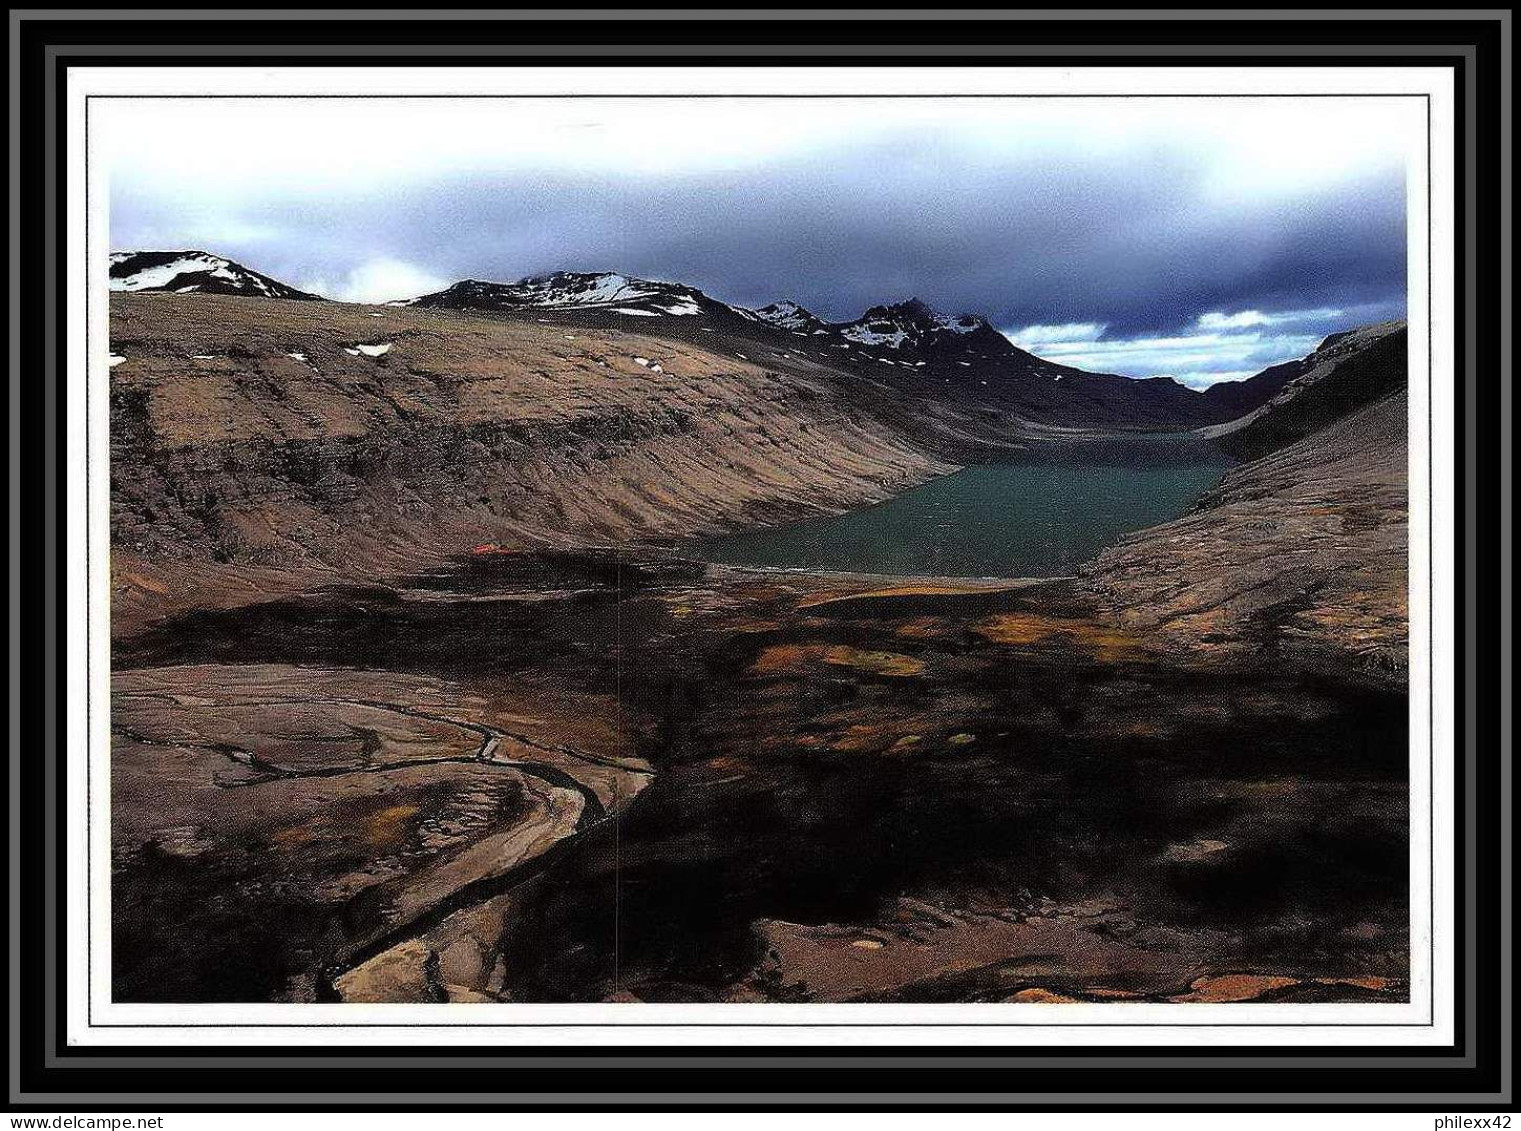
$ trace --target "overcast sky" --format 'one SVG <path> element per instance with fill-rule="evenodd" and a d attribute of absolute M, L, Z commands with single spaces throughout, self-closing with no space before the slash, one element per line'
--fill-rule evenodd
<path fill-rule="evenodd" d="M 465 277 L 503 281 L 554 270 L 611 270 L 692 283 L 718 298 L 750 306 L 790 297 L 830 320 L 854 319 L 866 306 L 916 296 L 949 312 L 979 312 L 1025 348 L 1071 365 L 1138 376 L 1171 375 L 1197 388 L 1306 353 L 1329 331 L 1405 314 L 1405 164 L 1413 119 L 1397 100 L 1363 99 L 714 99 L 290 100 L 109 100 L 92 109 L 92 151 L 109 176 L 113 249 L 207 249 L 329 298 L 371 302 L 424 293 Z"/>

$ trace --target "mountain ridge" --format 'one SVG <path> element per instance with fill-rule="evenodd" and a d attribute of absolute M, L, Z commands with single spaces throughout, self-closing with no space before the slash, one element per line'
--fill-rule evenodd
<path fill-rule="evenodd" d="M 870 306 L 855 320 L 830 323 L 789 298 L 753 309 L 717 300 L 691 284 L 645 278 L 616 271 L 557 271 L 506 282 L 466 279 L 434 292 L 378 305 L 533 317 L 540 321 L 635 331 L 697 343 L 713 338 L 752 340 L 772 349 L 774 360 L 802 360 L 924 395 L 955 394 L 1041 424 L 1130 429 L 1185 429 L 1223 426 L 1261 408 L 1313 366 L 1308 357 L 1282 362 L 1244 380 L 1193 390 L 1168 377 L 1142 378 L 1084 370 L 1047 360 L 1016 345 L 979 314 L 944 314 L 917 297 Z M 319 299 L 226 258 L 199 251 L 165 252 L 138 251 L 112 254 L 112 290 L 224 294 L 268 298 Z M 1329 336 L 1318 349 L 1327 349 L 1358 329 Z M 734 356 L 750 361 L 748 349 L 735 347 Z"/>
<path fill-rule="evenodd" d="M 199 293 L 320 301 L 321 296 L 298 289 L 227 258 L 196 249 L 174 251 L 125 251 L 111 253 L 108 277 L 110 290 L 117 291 Z"/>

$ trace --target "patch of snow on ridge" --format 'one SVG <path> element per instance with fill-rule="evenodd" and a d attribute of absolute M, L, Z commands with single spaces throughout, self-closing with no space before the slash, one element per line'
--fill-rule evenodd
<path fill-rule="evenodd" d="M 890 331 L 885 332 L 873 330 L 865 326 L 856 325 L 846 328 L 841 335 L 863 345 L 884 346 L 895 349 L 901 347 L 908 335 L 902 327 L 895 327 Z"/>
<path fill-rule="evenodd" d="M 809 312 L 791 300 L 784 300 L 769 305 L 754 312 L 755 318 L 781 328 L 796 332 L 814 325 L 818 321 Z"/>
<path fill-rule="evenodd" d="M 678 304 L 659 308 L 669 315 L 684 316 L 697 315 L 701 313 L 701 308 L 695 303 L 689 300 L 684 300 Z"/>
<path fill-rule="evenodd" d="M 528 302 L 538 305 L 555 306 L 595 306 L 634 301 L 651 297 L 656 293 L 624 275 L 616 273 L 603 273 L 589 276 L 557 274 L 526 279 L 516 285 Z"/>
<path fill-rule="evenodd" d="M 112 368 L 126 361 L 126 357 L 122 355 L 113 354 L 108 354 L 108 365 Z"/>
<path fill-rule="evenodd" d="M 645 317 L 654 317 L 658 316 L 654 312 L 634 308 L 620 307 L 614 309 L 614 313 L 625 315 Z"/>
<path fill-rule="evenodd" d="M 167 287 L 181 275 L 195 273 L 209 273 L 214 277 L 236 282 L 245 278 L 231 269 L 228 260 L 206 254 L 194 254 L 163 264 L 145 268 L 129 276 L 108 278 L 109 289 L 116 291 L 132 291 Z M 110 257 L 113 264 L 127 260 L 134 253 L 115 253 Z M 245 280 L 262 291 L 267 289 L 262 281 L 249 277 Z M 179 293 L 185 293 L 192 288 L 182 288 Z"/>
<path fill-rule="evenodd" d="M 393 348 L 393 343 L 382 343 L 369 345 L 361 344 L 356 346 L 355 352 L 373 358 L 382 356 L 388 352 Z"/>
<path fill-rule="evenodd" d="M 962 334 L 970 333 L 980 328 L 983 323 L 982 319 L 974 315 L 965 314 L 953 317 L 940 315 L 936 317 L 937 324 L 953 333 Z"/>

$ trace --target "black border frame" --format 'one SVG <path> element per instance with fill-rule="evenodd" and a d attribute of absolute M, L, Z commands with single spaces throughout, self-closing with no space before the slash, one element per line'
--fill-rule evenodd
<path fill-rule="evenodd" d="M 1500 231 L 1499 135 L 1500 25 L 1496 19 L 1445 21 L 1115 21 L 1098 25 L 1059 21 L 990 21 L 778 24 L 766 22 L 690 23 L 678 29 L 730 44 L 766 42 L 802 30 L 810 43 L 873 42 L 883 54 L 809 59 L 755 53 L 642 57 L 649 64 L 936 65 L 1122 66 L 1422 65 L 1451 67 L 1456 85 L 1457 360 L 1459 421 L 1471 406 L 1492 426 L 1499 421 L 1498 381 L 1480 384 L 1480 405 L 1468 406 L 1462 381 L 1466 359 L 1461 328 L 1470 314 L 1484 327 L 1475 361 L 1480 374 L 1499 374 L 1500 264 L 1495 241 L 1481 241 L 1473 251 L 1478 293 L 1467 294 L 1464 59 L 1411 48 L 1433 43 L 1473 49 L 1476 220 L 1485 231 Z M 60 94 L 70 65 L 265 65 L 275 61 L 327 66 L 513 64 L 514 60 L 405 54 L 419 45 L 553 45 L 584 40 L 591 25 L 601 42 L 659 48 L 679 25 L 650 21 L 584 23 L 464 21 L 36 21 L 20 24 L 22 218 L 21 261 L 47 263 L 42 95 L 49 85 Z M 585 1067 L 450 1067 L 447 1061 L 506 1055 L 526 1062 L 567 1056 L 566 1049 L 333 1045 L 317 1049 L 279 1046 L 69 1047 L 60 1029 L 44 1035 L 45 981 L 36 975 L 23 983 L 19 1089 L 25 1092 L 114 1092 L 250 1090 L 274 1083 L 273 1068 L 232 1068 L 217 1062 L 230 1055 L 308 1059 L 311 1066 L 277 1070 L 290 1092 L 374 1092 L 381 1072 L 397 1090 L 432 1092 L 502 1091 L 506 1086 L 588 1092 Z M 1467 971 L 1463 894 L 1465 831 L 1461 803 L 1457 809 L 1456 1041 L 1438 1048 L 1234 1047 L 1209 1052 L 1228 1062 L 1292 1056 L 1324 1058 L 1316 1068 L 1216 1067 L 1206 1085 L 1212 1093 L 1296 1087 L 1326 1094 L 1420 1091 L 1499 1094 L 1501 1084 L 1499 999 L 1492 993 L 1477 998 L 1473 1047 L 1466 1040 L 1465 974 L 1491 987 L 1499 984 L 1499 762 L 1487 740 L 1480 750 L 1476 839 L 1476 968 Z M 905 1067 L 894 1060 L 1079 1054 L 1140 1061 L 1159 1056 L 1201 1057 L 1199 1047 L 945 1048 L 798 1046 L 762 1049 L 602 1046 L 574 1049 L 573 1057 L 685 1058 L 717 1065 L 738 1055 L 756 1064 L 816 1058 L 832 1090 L 1015 1090 L 1165 1093 L 1199 1088 L 1198 1067 Z M 1473 627 L 1480 663 L 1466 671 L 1466 521 L 1459 505 L 1457 601 L 1458 718 L 1468 689 L 1477 693 L 1483 718 L 1492 719 L 1502 693 L 1497 617 L 1481 618 Z M 1167 51 L 1182 43 L 1220 47 L 1211 55 L 1156 54 L 1141 61 L 1076 54 L 1015 61 L 986 55 L 928 54 L 901 47 L 988 43 L 1091 44 L 1100 28 L 1104 42 Z M 21 400 L 24 420 L 42 419 L 44 388 L 24 375 L 44 371 L 44 309 L 63 310 L 65 277 L 60 269 L 52 295 L 40 286 L 23 293 Z M 45 892 L 41 868 L 23 869 L 22 969 L 43 972 L 45 915 L 64 904 L 63 891 Z M 46 836 L 42 761 L 21 751 L 23 865 Z M 25 720 L 41 734 L 46 683 L 61 692 L 65 658 L 59 642 L 55 668 L 32 664 L 21 674 Z M 1499 452 L 1493 427 L 1479 431 L 1472 454 L 1480 471 L 1474 499 L 1482 516 L 1494 514 Z M 598 1067 L 596 1091 L 639 1092 L 671 1088 L 670 1069 Z M 1496 524 L 1481 521 L 1475 528 L 1479 597 L 1496 608 L 1500 557 Z M 269 48 L 363 43 L 377 50 L 368 56 L 217 55 L 209 44 L 234 42 Z M 49 559 L 33 554 L 22 561 L 22 591 L 64 593 L 64 545 Z M 159 44 L 201 48 L 194 54 L 149 56 L 73 55 L 48 63 L 47 48 Z M 764 1077 L 742 1079 L 746 1091 L 818 1085 L 812 1069 L 771 1067 Z M 1315 57 L 1253 53 L 1263 43 L 1334 45 L 1369 53 Z M 49 517 L 41 490 L 25 495 L 20 522 L 27 542 L 35 545 Z M 1472 1057 L 1472 1067 L 1353 1067 L 1348 1061 L 1446 1059 Z M 58 98 L 54 204 L 63 216 L 65 106 Z M 45 437 L 34 427 L 24 432 L 22 466 L 35 475 Z M 154 1057 L 196 1058 L 194 1077 L 150 1065 Z M 568 50 L 553 62 L 617 65 L 621 56 L 578 56 Z M 61 918 L 56 935 L 60 1003 L 66 990 Z M 402 1056 L 444 1062 L 426 1069 L 387 1065 Z M 55 830 L 62 860 L 64 796 L 61 776 Z M 1466 483 L 1465 444 L 1458 436 L 1457 484 Z M 373 1061 L 369 1067 L 340 1067 L 323 1060 L 358 1057 Z M 829 1067 L 844 1052 L 875 1067 Z M 40 653 L 40 615 L 23 632 Z M 129 1068 L 92 1063 L 125 1056 L 144 1062 Z M 58 711 L 58 756 L 69 712 Z M 1466 784 L 1460 758 L 1455 786 L 1460 802 Z M 54 451 L 61 461 L 62 401 Z M 63 261 L 65 233 L 59 228 L 57 262 Z M 61 369 L 64 346 L 61 322 L 56 345 Z"/>

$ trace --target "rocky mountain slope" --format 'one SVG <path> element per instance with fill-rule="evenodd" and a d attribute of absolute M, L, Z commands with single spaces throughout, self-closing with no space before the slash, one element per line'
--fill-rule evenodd
<path fill-rule="evenodd" d="M 1406 679 L 1408 638 L 1408 524 L 1406 379 L 1406 335 L 1402 324 L 1383 324 L 1332 337 L 1297 367 L 1301 370 L 1265 408 L 1221 429 L 1207 429 L 1226 450 L 1257 457 L 1227 473 L 1220 486 L 1187 516 L 1129 537 L 1100 555 L 1089 570 L 1090 582 L 1121 610 L 1126 624 L 1149 631 L 1199 659 L 1245 657 L 1257 662 L 1264 653 L 1293 652 L 1298 660 L 1379 681 L 1402 683 Z"/>
<path fill-rule="evenodd" d="M 617 327 L 691 340 L 714 334 L 751 339 L 786 357 L 810 360 L 919 397 L 973 400 L 1030 421 L 1059 427 L 1182 428 L 1227 421 L 1257 406 L 1279 388 L 1272 382 L 1240 382 L 1227 391 L 1199 393 L 1166 378 L 1138 380 L 1118 375 L 1093 373 L 1045 361 L 1014 345 L 979 315 L 945 315 L 917 299 L 872 307 L 854 321 L 831 324 L 790 300 L 752 310 L 721 302 L 692 287 L 610 273 L 559 273 L 506 284 L 466 280 L 445 290 L 406 301 L 411 306 L 497 312 L 586 326 Z"/>
<path fill-rule="evenodd" d="M 1233 421 L 1206 431 L 1225 452 L 1242 459 L 1255 459 L 1306 437 L 1358 408 L 1405 387 L 1408 358 L 1407 334 L 1403 322 L 1386 322 L 1332 335 L 1307 357 L 1258 376 L 1284 377 L 1272 397 Z"/>
<path fill-rule="evenodd" d="M 142 292 L 147 291 L 236 295 L 316 301 L 320 296 L 307 293 L 230 260 L 201 251 L 182 251 L 137 251 L 113 253 L 110 258 L 109 287 L 112 291 Z"/>
<path fill-rule="evenodd" d="M 868 504 L 953 467 L 868 409 L 872 399 L 844 395 L 842 375 L 795 359 L 785 364 L 620 330 L 592 330 L 438 310 L 166 294 L 113 296 L 111 385 L 113 565 L 122 624 L 143 607 L 247 598 L 300 587 L 321 576 L 365 576 L 424 565 L 485 542 L 521 547 L 654 540 Z"/>

